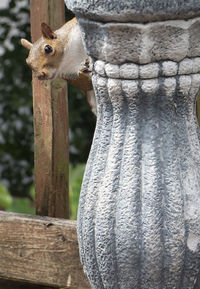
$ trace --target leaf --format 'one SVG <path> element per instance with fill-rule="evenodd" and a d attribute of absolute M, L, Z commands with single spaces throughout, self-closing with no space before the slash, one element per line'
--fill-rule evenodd
<path fill-rule="evenodd" d="M 30 189 L 30 190 L 29 194 L 32 200 L 35 200 L 35 188 L 33 184 Z"/>
<path fill-rule="evenodd" d="M 0 184 L 0 206 L 4 208 L 4 209 L 8 209 L 11 205 L 13 201 L 13 199 L 11 195 L 5 186 L 1 183 Z"/>
<path fill-rule="evenodd" d="M 78 208 L 79 198 L 81 187 L 83 176 L 85 168 L 85 164 L 79 164 L 75 166 L 70 165 L 69 168 L 69 188 L 70 206 L 70 219 L 75 219 L 77 218 L 77 214 Z"/>

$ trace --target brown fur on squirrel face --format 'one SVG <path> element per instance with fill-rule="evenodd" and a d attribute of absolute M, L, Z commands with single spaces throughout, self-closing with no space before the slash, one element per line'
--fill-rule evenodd
<path fill-rule="evenodd" d="M 21 39 L 22 45 L 29 50 L 29 55 L 26 61 L 33 71 L 35 77 L 41 80 L 51 80 L 57 78 L 61 78 L 67 80 L 73 85 L 79 88 L 86 97 L 91 107 L 92 111 L 96 114 L 96 102 L 93 87 L 92 85 L 89 58 L 86 53 L 82 41 L 79 26 L 75 17 L 53 33 L 52 29 L 47 24 L 43 23 L 41 25 L 42 37 L 33 44 L 24 39 Z"/>

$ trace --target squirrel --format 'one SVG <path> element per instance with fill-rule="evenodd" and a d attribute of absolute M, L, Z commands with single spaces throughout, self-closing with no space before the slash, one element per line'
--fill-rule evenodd
<path fill-rule="evenodd" d="M 29 54 L 26 60 L 27 63 L 31 68 L 35 76 L 40 80 L 52 80 L 56 78 L 61 78 L 66 80 L 74 86 L 80 89 L 83 94 L 85 95 L 93 113 L 96 115 L 96 100 L 91 79 L 92 73 L 90 67 L 90 59 L 85 51 L 82 40 L 79 26 L 75 17 L 66 23 L 59 29 L 54 32 L 52 30 L 46 23 L 42 23 L 41 26 L 42 37 L 33 44 L 25 39 L 21 39 L 21 43 L 25 48 L 29 50 Z"/>

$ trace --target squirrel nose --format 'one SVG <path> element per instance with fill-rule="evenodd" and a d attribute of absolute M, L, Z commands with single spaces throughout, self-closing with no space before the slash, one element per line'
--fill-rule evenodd
<path fill-rule="evenodd" d="M 27 65 L 32 68 L 32 63 L 29 59 L 28 57 L 26 60 Z"/>
<path fill-rule="evenodd" d="M 26 60 L 27 65 L 31 68 L 33 72 L 37 71 L 37 70 L 34 66 L 32 61 L 31 60 L 30 61 L 28 57 Z"/>

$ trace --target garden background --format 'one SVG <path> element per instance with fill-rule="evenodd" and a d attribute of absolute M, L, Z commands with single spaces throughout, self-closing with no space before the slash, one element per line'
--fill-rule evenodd
<path fill-rule="evenodd" d="M 30 40 L 30 19 L 29 0 L 1 0 L 0 7 L 0 209 L 14 212 L 34 214 L 34 182 L 33 121 L 32 100 L 31 71 L 25 62 L 28 52 L 20 43 L 20 39 L 23 38 Z M 78 201 L 82 178 L 86 162 L 90 148 L 95 125 L 95 118 L 90 109 L 85 98 L 78 89 L 68 85 L 69 125 L 70 151 L 70 167 L 69 171 L 70 187 L 70 215 L 72 219 L 76 219 Z M 70 12 L 66 10 L 66 21 L 74 16 Z"/>

